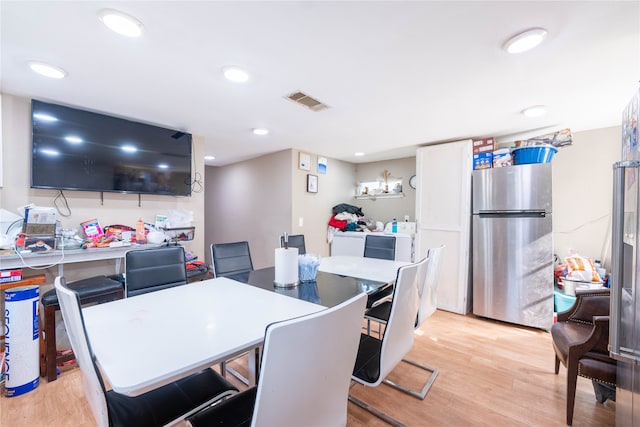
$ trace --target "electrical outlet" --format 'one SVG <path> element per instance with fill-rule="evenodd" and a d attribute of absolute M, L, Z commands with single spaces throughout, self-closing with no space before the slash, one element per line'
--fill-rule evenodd
<path fill-rule="evenodd" d="M 405 222 L 409 222 L 410 218 L 409 215 L 404 215 L 404 220 Z"/>
<path fill-rule="evenodd" d="M 304 221 L 303 217 L 299 217 L 298 224 L 299 227 L 303 227 Z"/>

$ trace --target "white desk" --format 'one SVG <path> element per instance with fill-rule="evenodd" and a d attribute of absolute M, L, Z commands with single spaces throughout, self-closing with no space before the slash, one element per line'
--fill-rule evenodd
<path fill-rule="evenodd" d="M 64 277 L 63 264 L 103 260 L 115 259 L 115 273 L 119 274 L 121 262 L 127 251 L 155 248 L 159 246 L 150 244 L 140 245 L 133 244 L 129 246 L 96 248 L 65 250 L 58 250 L 47 252 L 39 252 L 8 255 L 4 255 L 0 256 L 0 268 L 4 269 L 25 268 L 39 268 L 49 266 L 58 266 L 58 275 Z"/>
<path fill-rule="evenodd" d="M 363 279 L 391 283 L 395 282 L 398 268 L 410 264 L 410 262 L 367 258 L 359 256 L 332 256 L 322 258 L 318 270 L 325 272 Z"/>
<path fill-rule="evenodd" d="M 169 383 L 187 375 L 233 357 L 257 346 L 263 341 L 266 327 L 270 323 L 313 313 L 322 310 L 323 306 L 243 284 L 226 278 L 216 278 L 132 297 L 83 309 L 85 323 L 88 336 L 99 366 L 109 384 L 119 393 L 134 396 Z"/>

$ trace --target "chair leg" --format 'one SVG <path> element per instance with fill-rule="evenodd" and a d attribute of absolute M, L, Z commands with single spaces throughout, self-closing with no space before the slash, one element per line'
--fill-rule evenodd
<path fill-rule="evenodd" d="M 55 314 L 56 310 L 54 306 L 46 306 L 44 309 L 44 320 L 45 324 L 44 327 L 45 351 L 45 373 L 48 383 L 57 379 L 56 364 L 56 360 L 57 354 L 56 347 Z"/>
<path fill-rule="evenodd" d="M 372 414 L 392 426 L 397 427 L 407 427 L 406 425 L 384 413 L 371 406 L 356 398 L 349 394 L 348 400 L 353 403 Z"/>
<path fill-rule="evenodd" d="M 566 424 L 570 426 L 572 425 L 572 421 L 575 401 L 576 388 L 577 382 L 577 361 L 573 362 L 571 359 L 568 363 L 567 370 L 567 382 L 566 405 Z"/>
<path fill-rule="evenodd" d="M 555 374 L 557 375 L 559 372 L 560 360 L 556 354 L 555 359 Z"/>
<path fill-rule="evenodd" d="M 414 390 L 407 387 L 391 381 L 387 379 L 383 380 L 384 383 L 396 389 L 419 399 L 423 400 L 433 384 L 439 373 L 440 372 L 436 369 L 428 366 L 419 362 L 407 359 L 401 359 L 405 362 L 431 373 L 429 377 L 421 390 Z"/>

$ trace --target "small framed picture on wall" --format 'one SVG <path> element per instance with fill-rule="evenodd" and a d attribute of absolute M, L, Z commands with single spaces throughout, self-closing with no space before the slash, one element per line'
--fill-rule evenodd
<path fill-rule="evenodd" d="M 318 191 L 318 177 L 317 175 L 307 174 L 307 192 L 312 193 L 317 193 Z"/>
<path fill-rule="evenodd" d="M 305 153 L 299 152 L 299 166 L 298 164 L 299 169 L 309 171 L 310 169 L 311 157 L 309 154 Z"/>

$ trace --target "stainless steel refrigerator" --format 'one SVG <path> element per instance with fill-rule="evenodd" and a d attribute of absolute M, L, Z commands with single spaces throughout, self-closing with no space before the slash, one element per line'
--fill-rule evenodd
<path fill-rule="evenodd" d="M 544 163 L 479 170 L 473 172 L 472 227 L 473 313 L 488 318 L 548 330 L 553 325 L 553 249 L 552 226 L 552 172 L 550 163 Z"/>
<path fill-rule="evenodd" d="M 614 164 L 613 208 L 612 229 L 611 299 L 609 344 L 611 356 L 617 360 L 616 419 L 616 426 L 640 426 L 640 306 L 638 278 L 638 243 L 637 232 L 639 228 L 638 217 L 639 202 L 640 156 L 638 149 L 638 122 L 640 122 L 640 90 L 623 113 L 622 138 L 622 161 Z"/>

